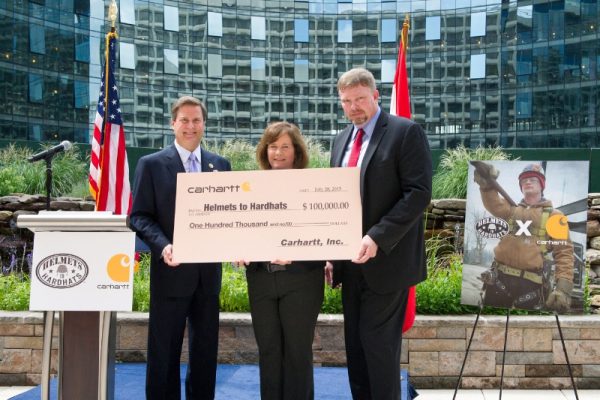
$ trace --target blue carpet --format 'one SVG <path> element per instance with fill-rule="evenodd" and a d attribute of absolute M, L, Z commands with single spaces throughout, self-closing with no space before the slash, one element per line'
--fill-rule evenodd
<path fill-rule="evenodd" d="M 217 373 L 216 400 L 255 400 L 260 398 L 258 365 L 219 365 Z M 351 398 L 346 368 L 319 367 L 314 369 L 315 389 L 315 399 L 321 400 L 345 400 Z M 131 400 L 144 399 L 144 392 L 146 364 L 138 363 L 116 364 L 115 385 L 115 400 Z M 39 386 L 12 398 L 12 400 L 39 400 L 41 395 L 41 390 Z M 402 370 L 402 389 L 403 399 L 406 398 L 407 388 L 406 371 Z M 51 400 L 57 399 L 57 382 L 55 378 L 51 382 Z M 181 366 L 181 377 L 185 378 L 186 365 Z M 184 392 L 182 378 L 182 394 Z"/>

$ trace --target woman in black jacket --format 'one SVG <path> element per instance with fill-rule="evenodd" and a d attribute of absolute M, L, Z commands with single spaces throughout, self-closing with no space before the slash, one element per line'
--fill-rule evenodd
<path fill-rule="evenodd" d="M 271 262 L 238 262 L 237 265 L 247 264 L 246 274 L 253 327 L 259 352 L 260 383 L 262 400 L 313 400 L 314 394 L 312 346 L 317 319 L 324 295 L 324 261 L 286 261 L 276 260 Z M 307 149 L 299 129 L 296 125 L 286 122 L 276 122 L 268 125 L 257 147 L 256 156 L 261 169 L 278 169 L 305 168 L 308 163 Z"/>

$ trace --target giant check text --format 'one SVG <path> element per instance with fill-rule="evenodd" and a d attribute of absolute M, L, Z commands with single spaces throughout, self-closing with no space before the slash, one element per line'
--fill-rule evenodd
<path fill-rule="evenodd" d="M 357 254 L 362 236 L 362 218 L 358 168 L 326 168 L 322 169 L 300 169 L 257 171 L 204 173 L 178 173 L 175 223 L 173 247 L 174 259 L 179 263 L 228 261 L 321 260 L 353 259 Z"/>

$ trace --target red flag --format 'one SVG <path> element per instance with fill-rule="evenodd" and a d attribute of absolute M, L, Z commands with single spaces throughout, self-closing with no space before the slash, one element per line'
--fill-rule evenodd
<path fill-rule="evenodd" d="M 129 179 L 129 170 L 125 145 L 125 138 L 117 86 L 114 74 L 116 52 L 117 34 L 113 29 L 106 37 L 105 67 L 102 72 L 100 91 L 92 141 L 92 148 L 89 177 L 90 191 L 96 202 L 96 211 L 112 211 L 116 214 L 129 214 L 131 203 L 131 193 Z"/>
<path fill-rule="evenodd" d="M 411 112 L 410 99 L 406 66 L 406 61 L 408 38 L 409 21 L 408 16 L 406 16 L 401 33 L 401 37 L 398 54 L 397 64 L 392 91 L 390 110 L 391 114 L 411 119 Z M 409 293 L 405 313 L 405 317 L 402 330 L 403 333 L 410 330 L 413 325 L 416 315 L 416 289 L 414 286 L 409 288 Z"/>
<path fill-rule="evenodd" d="M 407 118 L 411 118 L 410 96 L 409 94 L 408 79 L 406 67 L 406 59 L 408 40 L 409 21 L 407 16 L 403 24 L 396 68 L 391 98 L 390 113 L 393 115 L 401 116 Z"/>

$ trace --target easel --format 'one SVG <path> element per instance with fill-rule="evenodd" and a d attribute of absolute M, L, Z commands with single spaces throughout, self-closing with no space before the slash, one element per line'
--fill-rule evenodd
<path fill-rule="evenodd" d="M 483 306 L 480 302 L 478 313 L 477 313 L 470 338 L 467 347 L 453 396 L 453 400 L 455 400 L 458 390 L 459 390 L 466 362 L 475 332 Z M 556 312 L 554 313 L 561 341 L 570 377 L 576 400 L 579 400 L 578 394 L 567 352 L 567 351 L 558 315 Z M 504 340 L 501 373 L 499 395 L 499 400 L 502 400 L 503 383 L 505 362 L 506 351 L 507 347 L 508 329 L 511 308 L 507 308 Z"/>

